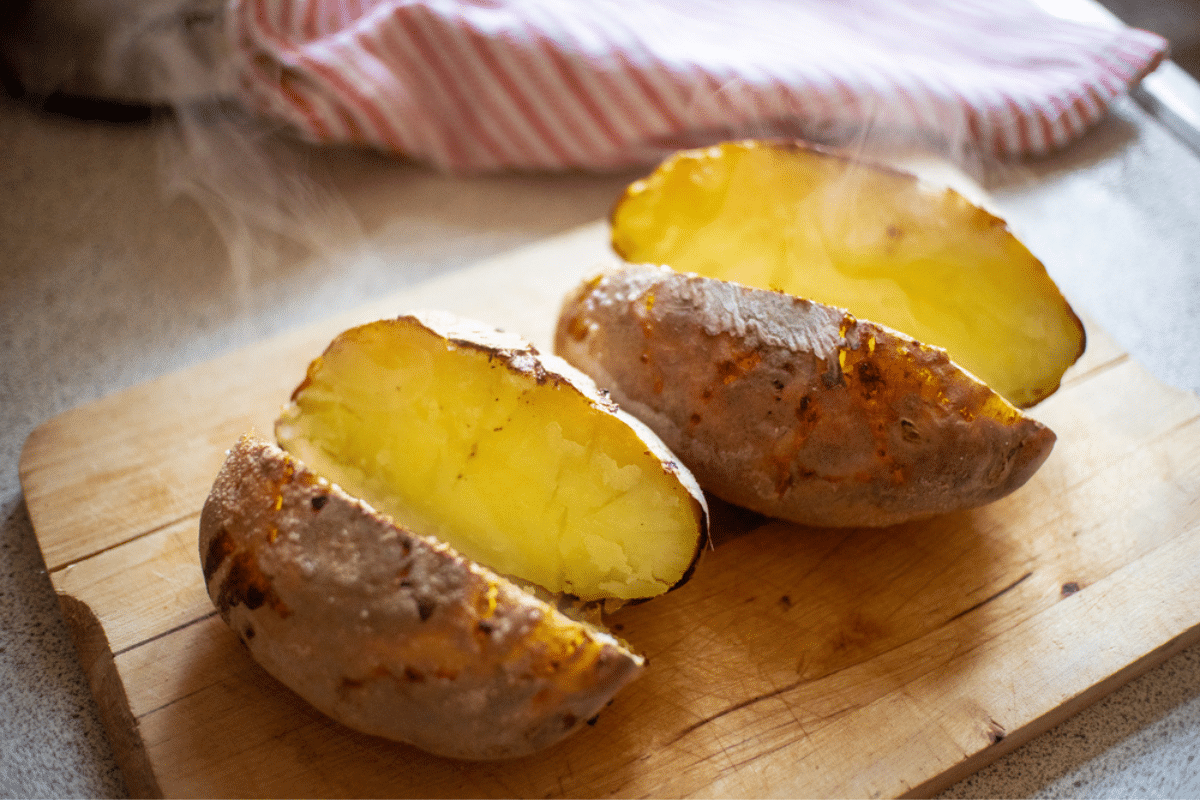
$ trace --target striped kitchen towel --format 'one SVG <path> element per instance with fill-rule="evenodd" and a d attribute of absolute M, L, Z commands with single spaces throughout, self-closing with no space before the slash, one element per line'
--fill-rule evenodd
<path fill-rule="evenodd" d="M 461 172 L 507 169 L 613 169 L 652 163 L 672 148 L 736 136 L 793 135 L 826 142 L 871 131 L 899 137 L 921 137 L 999 157 L 1045 154 L 1075 139 L 1104 116 L 1111 101 L 1156 67 L 1167 51 L 1165 40 L 1143 30 L 1086 26 L 1054 17 L 1020 0 L 402 0 L 234 0 L 226 20 L 241 89 L 256 112 L 284 121 L 315 142 L 364 144 Z"/>

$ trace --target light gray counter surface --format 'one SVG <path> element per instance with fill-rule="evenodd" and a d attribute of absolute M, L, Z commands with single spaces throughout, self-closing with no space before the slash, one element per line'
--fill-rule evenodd
<path fill-rule="evenodd" d="M 303 196 L 280 176 L 248 169 L 229 144 L 219 159 L 185 165 L 170 120 L 120 126 L 58 117 L 8 99 L 0 100 L 0 687 L 0 796 L 118 796 L 125 793 L 43 565 L 18 481 L 18 456 L 30 431 L 59 412 L 297 326 L 322 319 L 443 272 L 602 217 L 632 175 L 453 178 L 365 153 L 293 151 L 304 170 L 343 190 L 349 204 L 323 223 L 301 216 L 283 224 L 323 250 L 311 257 L 238 233 L 238 221 L 279 207 L 280 196 Z M 1101 326 L 1163 382 L 1200 393 L 1200 357 L 1189 333 L 1200 324 L 1200 157 L 1129 99 L 1081 144 L 1043 164 L 991 176 L 986 183 L 993 203 L 1049 269 L 1075 307 Z M 1200 797 L 1200 646 L 1194 646 L 947 791 L 944 796 Z M 171 193 L 198 169 L 245 201 L 218 225 L 194 198 Z M 221 163 L 243 165 L 228 177 L 217 175 Z"/>

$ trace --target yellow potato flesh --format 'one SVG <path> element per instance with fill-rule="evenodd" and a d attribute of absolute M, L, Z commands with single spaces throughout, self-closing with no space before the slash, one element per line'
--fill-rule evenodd
<path fill-rule="evenodd" d="M 416 532 L 435 537 L 497 572 L 588 600 L 604 598 L 634 599 L 659 595 L 681 581 L 694 561 L 701 538 L 701 519 L 688 492 L 623 421 L 592 406 L 578 390 L 552 377 L 541 382 L 481 348 L 457 346 L 403 319 L 374 323 L 344 332 L 314 364 L 275 429 L 281 445 L 319 473 Z"/>
<path fill-rule="evenodd" d="M 614 250 L 628 262 L 663 264 L 682 271 L 796 295 L 846 309 L 859 318 L 882 324 L 947 350 L 952 359 L 1017 406 L 1029 407 L 1055 392 L 1065 371 L 1083 352 L 1085 331 L 1040 262 L 1011 233 L 1005 223 L 951 190 L 928 187 L 912 177 L 800 146 L 767 142 L 738 142 L 675 154 L 646 179 L 632 184 L 612 213 L 612 238 Z"/>

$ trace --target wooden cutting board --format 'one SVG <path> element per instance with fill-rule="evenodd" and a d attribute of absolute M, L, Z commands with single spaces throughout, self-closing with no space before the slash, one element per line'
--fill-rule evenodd
<path fill-rule="evenodd" d="M 715 504 L 715 544 L 690 583 L 670 595 L 618 612 L 609 622 L 650 660 L 649 670 L 583 731 L 541 755 L 504 763 L 460 763 L 353 732 L 321 716 L 257 667 L 214 611 L 204 591 L 196 545 L 198 513 L 227 447 L 251 428 L 269 434 L 275 413 L 333 334 L 357 322 L 428 306 L 457 310 L 548 344 L 560 296 L 607 257 L 606 228 L 600 223 L 412 289 L 350 315 L 263 343 L 63 414 L 36 429 L 21 455 L 21 480 L 36 533 L 132 792 L 173 796 L 889 796 L 931 793 L 966 775 L 1200 638 L 1200 398 L 1157 383 L 1093 325 L 1086 354 L 1055 396 L 1033 411 L 1060 436 L 1054 452 L 1035 478 L 1015 495 L 984 509 L 884 530 L 804 530 Z"/>

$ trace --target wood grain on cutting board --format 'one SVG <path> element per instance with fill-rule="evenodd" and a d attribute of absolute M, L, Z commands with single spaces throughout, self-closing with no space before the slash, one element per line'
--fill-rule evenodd
<path fill-rule="evenodd" d="M 226 450 L 246 430 L 270 433 L 274 417 L 314 356 L 349 324 L 429 306 L 456 310 L 548 344 L 560 297 L 584 274 L 606 262 L 606 228 L 599 223 L 421 286 L 359 310 L 62 414 L 35 430 L 23 450 L 20 471 L 29 513 L 132 792 L 173 796 L 890 796 L 929 793 L 969 773 L 1200 638 L 1200 398 L 1159 384 L 1093 325 L 1087 352 L 1056 395 L 1031 412 L 1059 434 L 1055 450 L 1033 480 L 1014 495 L 983 509 L 882 530 L 801 529 L 714 503 L 716 547 L 706 554 L 693 580 L 674 593 L 612 615 L 609 623 L 649 659 L 650 668 L 586 729 L 546 752 L 512 762 L 468 763 L 435 758 L 412 748 L 353 732 L 323 717 L 259 669 L 214 611 L 205 593 L 196 544 L 198 513 Z"/>

